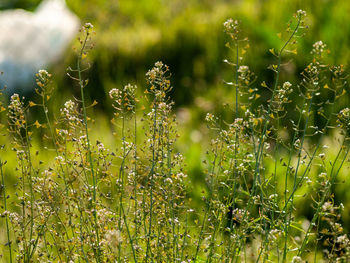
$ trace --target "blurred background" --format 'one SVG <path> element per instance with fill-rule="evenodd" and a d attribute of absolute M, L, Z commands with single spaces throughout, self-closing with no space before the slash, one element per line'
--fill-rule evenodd
<path fill-rule="evenodd" d="M 331 52 L 329 63 L 346 63 L 350 56 L 349 44 L 350 40 L 350 2 L 341 0 L 291 0 L 287 1 L 251 0 L 219 0 L 215 1 L 203 0 L 174 0 L 170 2 L 163 0 L 108 0 L 0 0 L 0 18 L 15 9 L 23 9 L 32 13 L 34 18 L 39 12 L 43 13 L 40 21 L 41 27 L 55 27 L 56 35 L 45 38 L 39 33 L 26 32 L 26 38 L 21 37 L 16 31 L 32 30 L 30 23 L 35 23 L 34 19 L 25 14 L 26 25 L 12 22 L 19 16 L 8 15 L 7 20 L 13 20 L 6 24 L 2 23 L 3 28 L 13 27 L 12 32 L 7 31 L 1 38 L 16 44 L 16 49 L 2 50 L 2 57 L 26 49 L 35 39 L 39 43 L 49 40 L 51 49 L 57 50 L 55 54 L 35 54 L 45 61 L 38 64 L 49 68 L 55 75 L 56 81 L 67 84 L 64 72 L 68 65 L 74 65 L 74 53 L 69 42 L 74 40 L 80 24 L 91 22 L 95 27 L 96 35 L 94 39 L 95 47 L 91 56 L 92 66 L 89 76 L 90 80 L 89 91 L 94 98 L 103 101 L 105 97 L 105 92 L 116 86 L 121 86 L 130 81 L 144 86 L 144 74 L 157 60 L 161 60 L 170 66 L 172 73 L 172 81 L 175 88 L 173 97 L 178 107 L 198 103 L 198 96 L 215 95 L 221 100 L 222 79 L 230 80 L 230 69 L 221 61 L 229 56 L 229 50 L 223 46 L 227 40 L 223 31 L 223 22 L 230 17 L 241 21 L 243 32 L 249 37 L 251 49 L 247 53 L 245 61 L 259 78 L 260 82 L 264 80 L 268 82 L 273 75 L 266 67 L 273 62 L 273 56 L 267 51 L 271 48 L 279 49 L 280 41 L 276 34 L 284 31 L 293 14 L 298 9 L 306 10 L 308 29 L 304 38 L 299 41 L 298 54 L 293 60 L 284 74 L 285 78 L 296 78 L 304 66 L 309 63 L 311 57 L 309 53 L 314 42 L 321 40 L 326 43 Z M 21 90 L 30 93 L 30 84 L 23 87 L 10 86 L 15 90 Z M 72 90 L 68 85 L 60 85 L 60 90 Z M 63 11 L 61 7 L 57 7 L 58 3 L 66 6 L 67 10 Z M 54 26 L 47 23 L 56 19 Z M 3 68 L 4 74 L 6 79 L 7 72 Z M 43 5 L 49 6 L 44 10 Z M 34 50 L 27 50 L 30 54 Z M 57 8 L 52 11 L 52 6 Z"/>
<path fill-rule="evenodd" d="M 229 17 L 241 21 L 243 33 L 249 38 L 250 46 L 244 59 L 244 64 L 248 65 L 257 77 L 256 86 L 260 88 L 260 83 L 264 81 L 270 85 L 273 81 L 273 72 L 266 67 L 276 62 L 269 49 L 279 50 L 281 41 L 276 34 L 284 32 L 297 9 L 306 10 L 308 28 L 298 42 L 296 55 L 287 56 L 284 61 L 289 63 L 282 69 L 281 82 L 289 80 L 293 85 L 297 85 L 302 69 L 311 62 L 312 44 L 322 39 L 330 51 L 326 63 L 348 65 L 350 58 L 350 1 L 342 0 L 193 0 L 108 0 L 20 0 L 0 0 L 0 28 L 7 31 L 0 39 L 0 71 L 4 72 L 0 79 L 1 83 L 8 86 L 8 93 L 18 92 L 30 98 L 34 95 L 35 79 L 34 74 L 39 68 L 46 67 L 54 76 L 54 83 L 56 87 L 55 100 L 56 108 L 60 107 L 67 98 L 80 93 L 78 87 L 66 74 L 67 67 L 75 65 L 76 55 L 73 49 L 80 25 L 89 22 L 93 24 L 97 35 L 92 39 L 95 46 L 89 56 L 91 67 L 88 74 L 89 84 L 86 89 L 89 97 L 99 103 L 95 109 L 96 115 L 107 119 L 111 116 L 111 103 L 106 95 L 111 88 L 120 88 L 128 83 L 136 84 L 140 89 L 140 96 L 146 86 L 144 75 L 159 59 L 169 66 L 172 73 L 171 80 L 174 87 L 171 97 L 175 101 L 181 136 L 178 146 L 180 152 L 185 153 L 189 172 L 195 182 L 202 182 L 202 165 L 204 146 L 208 141 L 208 130 L 203 120 L 208 111 L 220 115 L 231 114 L 234 100 L 234 90 L 229 86 L 224 85 L 224 81 L 233 81 L 234 75 L 233 70 L 222 61 L 234 57 L 225 46 L 228 39 L 223 31 L 223 24 Z M 339 186 L 338 195 L 350 208 L 350 192 L 345 190 L 348 184 Z M 32 20 L 36 27 L 28 37 L 15 33 L 30 26 Z M 22 25 L 21 18 L 13 26 L 13 11 L 24 14 L 26 23 Z M 41 36 L 45 43 L 37 50 L 32 46 Z M 348 98 L 344 98 L 338 106 L 338 110 L 348 103 Z M 43 8 L 49 4 L 56 5 L 55 13 L 49 12 L 52 8 Z M 24 65 L 13 60 L 23 61 L 20 55 L 27 56 Z M 1 39 L 6 40 L 8 50 L 1 46 Z M 299 101 L 295 91 L 293 101 Z M 54 52 L 45 51 L 46 47 Z M 344 220 L 350 220 L 348 215 Z M 2 21 L 9 21 L 7 25 Z M 11 23 L 13 28 L 9 30 Z"/>

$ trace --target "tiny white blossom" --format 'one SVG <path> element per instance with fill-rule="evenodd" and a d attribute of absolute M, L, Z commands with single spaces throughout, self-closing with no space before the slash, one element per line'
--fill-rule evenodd
<path fill-rule="evenodd" d="M 297 16 L 301 18 L 306 16 L 306 11 L 299 9 L 297 12 Z"/>
<path fill-rule="evenodd" d="M 302 258 L 298 256 L 295 256 L 293 257 L 291 262 L 294 263 L 302 263 L 303 262 Z"/>

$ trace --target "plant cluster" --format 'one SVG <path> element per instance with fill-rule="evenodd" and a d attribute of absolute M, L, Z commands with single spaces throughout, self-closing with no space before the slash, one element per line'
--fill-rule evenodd
<path fill-rule="evenodd" d="M 15 184 L 10 186 L 4 168 L 6 161 L 2 156 L 0 162 L 2 202 L 1 214 L 5 223 L 1 230 L 7 233 L 2 239 L 7 244 L 0 250 L 7 262 L 248 262 L 302 262 L 306 260 L 319 260 L 322 251 L 323 258 L 333 262 L 346 262 L 350 259 L 349 238 L 342 227 L 340 217 L 343 206 L 335 201 L 333 188 L 349 153 L 349 130 L 350 110 L 346 108 L 337 113 L 336 102 L 345 94 L 346 76 L 343 66 L 328 66 L 323 61 L 327 46 L 320 41 L 313 44 L 312 61 L 301 74 L 302 81 L 295 86 L 289 82 L 280 83 L 280 75 L 286 53 L 296 53 L 295 44 L 303 34 L 305 11 L 299 10 L 288 26 L 284 42 L 278 51 L 270 50 L 278 62 L 269 66 L 276 76 L 271 87 L 264 82 L 257 88 L 257 78 L 243 62 L 244 55 L 249 47 L 248 39 L 242 36 L 239 22 L 230 19 L 223 24 L 230 41 L 226 46 L 233 52 L 234 62 L 224 60 L 234 71 L 234 81 L 225 83 L 235 88 L 235 95 L 232 120 L 227 122 L 209 112 L 205 118 L 213 134 L 205 161 L 206 187 L 202 192 L 201 206 L 195 206 L 191 201 L 191 186 L 182 155 L 176 151 L 177 125 L 172 102 L 167 94 L 172 90 L 168 66 L 158 61 L 146 75 L 148 86 L 144 94 L 150 105 L 141 108 L 138 87 L 128 84 L 121 89 L 111 89 L 109 94 L 114 110 L 112 121 L 116 147 L 106 147 L 103 138 L 92 142 L 91 131 L 92 120 L 88 115 L 89 109 L 97 103 L 87 106 L 84 90 L 89 81 L 82 76 L 89 66 L 85 61 L 90 47 L 93 25 L 87 24 L 83 27 L 76 69 L 69 68 L 69 75 L 79 86 L 82 97 L 66 101 L 57 116 L 49 112 L 48 103 L 52 97 L 51 76 L 45 69 L 37 73 L 39 102 L 29 102 L 27 106 L 18 94 L 12 95 L 8 107 L 0 105 L 1 111 L 7 114 L 7 123 L 1 126 L 6 136 L 11 136 L 11 148 L 16 154 Z M 323 143 L 323 138 L 336 130 L 342 131 L 337 136 L 340 145 L 333 156 Z M 33 145 L 35 133 L 40 134 L 44 146 L 43 153 L 54 157 L 48 164 L 40 161 L 41 152 L 35 152 Z M 302 198 L 311 200 L 312 217 L 307 219 L 299 217 L 297 204 Z M 29 110 L 33 107 L 41 107 L 46 122 L 32 121 Z M 290 95 L 297 91 L 301 99 L 291 114 L 296 118 L 289 118 L 288 106 L 291 102 Z M 315 116 L 325 119 L 322 128 L 313 125 Z M 261 95 L 261 88 L 271 94 L 267 100 Z M 319 99 L 325 91 L 330 98 L 325 102 Z M 289 130 L 289 138 L 283 135 L 285 130 Z M 9 145 L 3 145 L 2 149 L 8 150 Z M 316 144 L 311 138 L 317 137 Z"/>

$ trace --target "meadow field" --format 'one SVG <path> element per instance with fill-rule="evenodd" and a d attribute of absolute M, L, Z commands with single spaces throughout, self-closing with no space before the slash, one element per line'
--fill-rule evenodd
<path fill-rule="evenodd" d="M 66 2 L 85 21 L 67 56 L 51 68 L 39 70 L 35 77 L 35 91 L 16 91 L 10 94 L 1 86 L 0 119 L 0 262 L 306 262 L 350 262 L 350 196 L 349 189 L 350 114 L 347 65 L 350 57 L 347 34 L 350 5 L 340 1 L 324 1 L 318 6 L 312 2 L 248 1 L 240 3 L 233 1 L 196 1 L 187 4 L 181 0 L 166 5 L 162 1 L 114 2 L 110 4 L 89 0 L 85 3 Z M 18 7 L 32 8 L 37 1 L 18 1 Z M 241 7 L 232 12 L 230 6 Z"/>

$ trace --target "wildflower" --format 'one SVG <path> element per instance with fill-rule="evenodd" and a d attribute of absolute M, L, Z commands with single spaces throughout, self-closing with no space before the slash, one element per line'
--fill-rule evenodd
<path fill-rule="evenodd" d="M 330 202 L 326 202 L 322 205 L 322 209 L 325 213 L 326 212 L 332 209 L 333 206 L 332 205 Z"/>
<path fill-rule="evenodd" d="M 98 143 L 97 146 L 99 152 L 101 152 L 105 151 L 105 148 L 103 143 Z"/>
<path fill-rule="evenodd" d="M 291 263 L 302 263 L 303 262 L 302 258 L 298 256 L 294 256 L 292 259 Z"/>
<path fill-rule="evenodd" d="M 169 178 L 166 178 L 165 181 L 166 183 L 171 184 L 174 182 Z"/>
<path fill-rule="evenodd" d="M 111 99 L 118 99 L 121 95 L 121 91 L 118 89 L 114 88 L 109 91 L 109 95 Z"/>
<path fill-rule="evenodd" d="M 90 23 L 85 23 L 84 27 L 87 29 L 92 29 L 93 27 L 94 26 Z"/>
<path fill-rule="evenodd" d="M 348 243 L 349 241 L 346 234 L 343 235 L 339 236 L 338 235 L 336 242 L 339 243 L 343 244 L 344 243 Z"/>
<path fill-rule="evenodd" d="M 187 176 L 187 175 L 181 172 L 176 175 L 177 179 L 180 179 L 188 177 Z"/>
<path fill-rule="evenodd" d="M 36 75 L 37 79 L 36 80 L 37 85 L 41 88 L 44 88 L 47 84 L 49 81 L 51 77 L 51 73 L 50 75 L 46 70 L 39 70 L 37 74 Z"/>
<path fill-rule="evenodd" d="M 20 100 L 19 95 L 15 93 L 15 95 L 14 93 L 11 97 L 11 102 L 9 106 L 10 109 L 14 111 L 18 111 L 22 105 L 21 104 Z"/>
<path fill-rule="evenodd" d="M 76 125 L 77 122 L 81 122 L 77 113 L 77 104 L 71 100 L 69 100 L 65 102 L 64 107 L 64 108 L 59 111 L 61 111 L 61 115 L 73 125 Z"/>
<path fill-rule="evenodd" d="M 9 111 L 9 115 L 10 129 L 13 132 L 18 131 L 25 128 L 26 123 L 24 111 L 24 106 L 18 94 L 17 95 L 16 93 L 12 95 L 10 99 L 10 103 L 8 107 Z"/>
<path fill-rule="evenodd" d="M 323 161 L 325 158 L 325 153 L 320 153 L 319 156 Z"/>
<path fill-rule="evenodd" d="M 127 152 L 132 151 L 130 150 L 134 148 L 134 144 L 132 142 L 124 141 L 123 146 L 122 145 L 121 150 Z"/>
<path fill-rule="evenodd" d="M 46 70 L 39 70 L 37 74 L 37 75 L 39 78 L 44 80 L 50 77 L 51 77 L 51 73 L 50 75 Z"/>
<path fill-rule="evenodd" d="M 350 109 L 348 108 L 344 108 L 338 113 L 337 118 L 337 122 L 342 129 L 348 134 L 350 133 Z"/>
<path fill-rule="evenodd" d="M 121 234 L 119 230 L 108 230 L 105 237 L 107 244 L 109 244 L 112 248 L 116 248 L 122 241 L 122 239 Z"/>
<path fill-rule="evenodd" d="M 278 194 L 273 194 L 268 197 L 270 198 L 268 199 L 273 200 L 278 197 Z"/>
<path fill-rule="evenodd" d="M 286 81 L 288 82 L 283 83 L 283 86 L 277 90 L 274 100 L 274 110 L 277 111 L 283 111 L 284 109 L 284 105 L 282 104 L 285 104 L 289 102 L 288 95 L 293 91 L 291 82 Z"/>
<path fill-rule="evenodd" d="M 283 83 L 283 90 L 289 90 L 289 88 L 293 85 L 289 82 L 287 81 Z"/>
<path fill-rule="evenodd" d="M 302 18 L 306 16 L 306 11 L 299 9 L 296 14 L 297 14 L 297 16 L 298 18 Z"/>
<path fill-rule="evenodd" d="M 155 63 L 155 67 L 158 68 L 162 68 L 164 65 L 161 61 L 158 61 Z"/>
<path fill-rule="evenodd" d="M 159 61 L 157 62 L 156 62 L 154 67 L 146 73 L 147 82 L 150 84 L 150 88 L 146 92 L 154 94 L 156 100 L 159 101 L 165 101 L 166 97 L 166 93 L 170 91 L 173 88 L 170 86 L 170 82 L 168 74 L 169 68 L 168 66 Z"/>
<path fill-rule="evenodd" d="M 67 100 L 69 101 L 65 102 L 64 107 L 69 111 L 73 111 L 75 106 L 75 103 L 71 100 Z"/>
<path fill-rule="evenodd" d="M 294 147 L 297 149 L 299 149 L 301 145 L 301 143 L 300 139 L 297 139 L 294 144 Z"/>
<path fill-rule="evenodd" d="M 206 121 L 209 122 L 213 122 L 214 120 L 214 115 L 210 113 L 207 113 L 206 117 L 205 118 Z"/>
<path fill-rule="evenodd" d="M 64 158 L 61 156 L 56 156 L 55 159 L 57 162 L 62 163 L 64 162 Z"/>
<path fill-rule="evenodd" d="M 325 45 L 322 41 L 318 41 L 313 44 L 313 48 L 311 52 L 311 54 L 314 54 L 320 57 L 322 56 L 322 52 L 323 54 L 325 47 L 326 49 L 326 43 Z"/>
<path fill-rule="evenodd" d="M 250 71 L 248 66 L 244 65 L 241 65 L 238 69 L 239 76 L 238 76 L 240 81 L 241 86 L 248 86 L 252 81 L 254 75 L 255 74 Z M 252 88 L 251 92 L 255 91 Z"/>
<path fill-rule="evenodd" d="M 237 31 L 238 27 L 239 24 L 237 20 L 232 20 L 234 19 L 230 18 L 228 20 L 223 23 L 225 30 L 225 32 L 232 32 Z"/>
<path fill-rule="evenodd" d="M 244 65 L 243 65 L 239 67 L 238 72 L 243 73 L 248 72 L 249 68 L 248 66 Z"/>
<path fill-rule="evenodd" d="M 281 234 L 281 231 L 277 229 L 272 229 L 269 234 L 270 239 L 273 239 L 271 240 L 276 241 Z"/>

